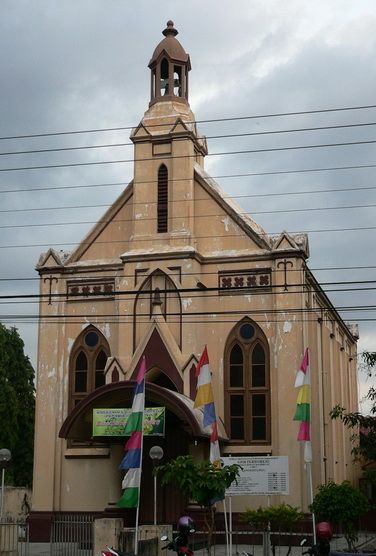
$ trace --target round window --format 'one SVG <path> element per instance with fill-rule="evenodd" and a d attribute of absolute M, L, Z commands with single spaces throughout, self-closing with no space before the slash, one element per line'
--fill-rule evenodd
<path fill-rule="evenodd" d="M 254 328 L 251 324 L 247 323 L 244 324 L 240 326 L 240 336 L 245 340 L 249 340 L 254 336 L 255 332 Z"/>
<path fill-rule="evenodd" d="M 91 331 L 87 333 L 85 337 L 85 342 L 87 346 L 92 347 L 96 346 L 98 344 L 99 338 L 97 333 L 93 331 Z"/>

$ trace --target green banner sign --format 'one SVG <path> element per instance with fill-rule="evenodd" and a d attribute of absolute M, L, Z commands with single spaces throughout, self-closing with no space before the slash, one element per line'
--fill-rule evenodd
<path fill-rule="evenodd" d="M 98 409 L 93 409 L 93 436 L 124 436 L 124 429 L 131 412 L 131 408 L 110 408 Z M 144 435 L 153 436 L 164 436 L 165 432 L 165 407 L 156 407 L 152 408 L 145 408 L 144 413 Z"/>

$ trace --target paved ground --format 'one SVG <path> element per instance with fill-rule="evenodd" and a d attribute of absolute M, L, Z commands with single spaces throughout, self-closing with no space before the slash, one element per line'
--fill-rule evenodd
<path fill-rule="evenodd" d="M 265 554 L 264 549 L 262 545 L 237 544 L 233 539 L 232 556 L 246 556 L 249 554 L 253 556 L 271 556 L 271 554 Z M 357 544 L 359 551 L 376 552 L 376 535 L 361 535 Z M 30 543 L 29 556 L 51 556 L 49 543 Z M 344 537 L 333 539 L 331 546 L 332 551 L 342 550 L 346 548 L 346 543 Z M 228 556 L 227 550 L 225 545 L 217 545 L 212 547 L 212 556 Z M 302 556 L 303 549 L 299 547 L 292 547 L 291 556 Z M 286 556 L 287 551 L 287 547 L 281 547 L 276 550 L 276 556 Z M 202 549 L 194 551 L 196 556 L 207 556 L 206 550 Z M 174 556 L 170 551 L 167 555 Z M 85 553 L 87 551 L 83 551 L 83 556 Z"/>

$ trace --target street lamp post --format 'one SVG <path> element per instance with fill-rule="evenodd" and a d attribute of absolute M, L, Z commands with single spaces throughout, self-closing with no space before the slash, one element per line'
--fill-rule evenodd
<path fill-rule="evenodd" d="M 164 453 L 162 448 L 159 446 L 154 446 L 150 449 L 149 454 L 150 458 L 152 459 L 153 467 L 155 467 L 163 457 Z M 157 524 L 157 477 L 155 473 L 154 475 L 154 526 L 158 525 Z"/>
<path fill-rule="evenodd" d="M 0 450 L 0 466 L 2 470 L 1 492 L 0 518 L 0 522 L 1 521 L 3 516 L 4 498 L 5 475 L 5 469 L 11 459 L 11 454 L 10 450 L 4 448 Z"/>

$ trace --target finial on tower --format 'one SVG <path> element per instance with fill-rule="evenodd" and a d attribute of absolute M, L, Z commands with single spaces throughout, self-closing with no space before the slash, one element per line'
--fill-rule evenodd
<path fill-rule="evenodd" d="M 167 37 L 169 35 L 176 36 L 178 33 L 177 29 L 174 28 L 174 23 L 172 20 L 168 20 L 166 25 L 168 26 L 162 31 L 162 34 Z"/>

